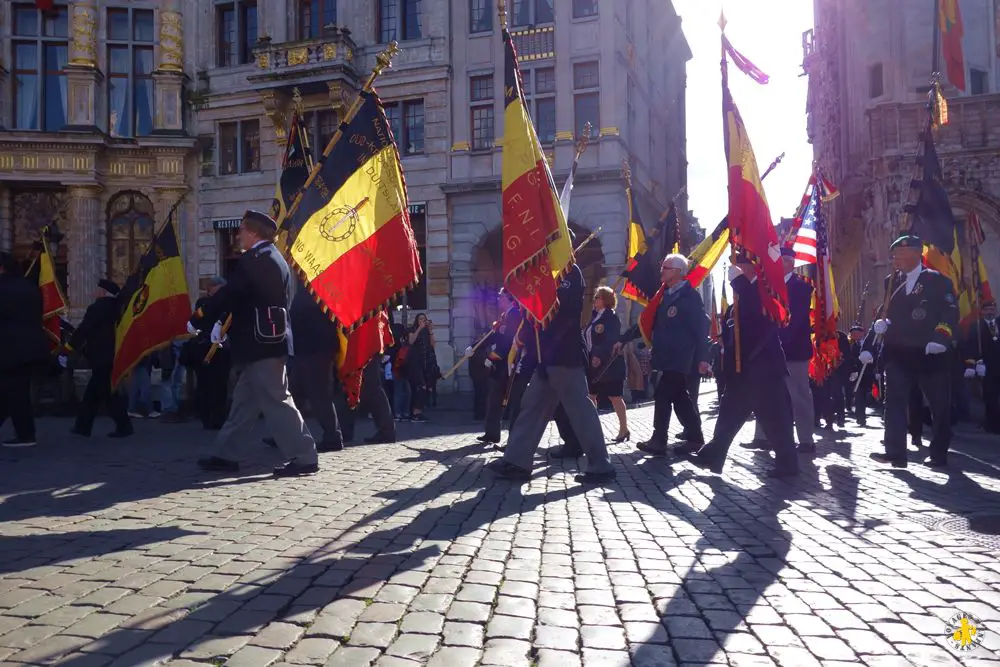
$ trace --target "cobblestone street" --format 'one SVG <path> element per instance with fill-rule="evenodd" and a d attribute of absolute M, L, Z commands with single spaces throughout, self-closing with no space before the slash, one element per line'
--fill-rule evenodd
<path fill-rule="evenodd" d="M 401 424 L 401 443 L 357 446 L 321 456 L 321 474 L 311 478 L 272 480 L 266 474 L 274 453 L 261 445 L 259 466 L 238 477 L 200 474 L 193 462 L 212 442 L 197 424 L 138 423 L 138 437 L 123 441 L 73 439 L 66 420 L 42 420 L 38 448 L 0 451 L 0 664 L 123 665 L 282 665 L 471 667 L 475 665 L 590 667 L 697 665 L 807 667 L 811 666 L 1000 665 L 1000 538 L 962 534 L 960 516 L 1000 517 L 1000 443 L 961 426 L 947 473 L 911 463 L 907 470 L 879 470 L 867 455 L 880 448 L 881 430 L 848 428 L 820 439 L 816 457 L 795 482 L 764 481 L 765 455 L 735 447 L 722 478 L 639 455 L 632 442 L 612 447 L 619 479 L 605 488 L 582 487 L 573 481 L 576 461 L 548 463 L 540 451 L 533 480 L 524 486 L 496 480 L 482 466 L 498 455 L 474 442 L 479 426 L 442 411 L 428 424 Z M 949 647 L 948 619 L 958 610 L 980 618 L 983 646 L 961 654 Z M 633 440 L 649 437 L 652 406 L 629 411 Z M 714 391 L 701 398 L 702 411 L 714 415 Z M 602 416 L 606 435 L 618 430 L 614 415 Z M 545 445 L 558 442 L 551 425 Z"/>

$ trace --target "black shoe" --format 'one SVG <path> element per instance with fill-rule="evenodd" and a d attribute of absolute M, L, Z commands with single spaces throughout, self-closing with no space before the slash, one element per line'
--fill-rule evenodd
<path fill-rule="evenodd" d="M 779 479 L 788 478 L 792 478 L 798 476 L 799 472 L 798 468 L 772 468 L 764 475 L 769 478 L 775 478 Z"/>
<path fill-rule="evenodd" d="M 2 446 L 9 448 L 27 448 L 36 446 L 37 442 L 34 438 L 26 439 L 18 438 L 14 438 L 3 441 Z"/>
<path fill-rule="evenodd" d="M 685 441 L 689 439 L 689 435 L 686 429 L 678 433 L 676 437 L 679 440 Z"/>
<path fill-rule="evenodd" d="M 724 462 L 716 462 L 710 459 L 700 456 L 697 454 L 690 454 L 684 458 L 693 465 L 697 467 L 715 474 L 721 474 L 723 469 Z"/>
<path fill-rule="evenodd" d="M 499 478 L 517 481 L 529 481 L 531 477 L 531 472 L 515 465 L 509 463 L 503 459 L 498 459 L 487 464 L 486 468 L 492 471 Z"/>
<path fill-rule="evenodd" d="M 673 448 L 673 453 L 676 457 L 683 458 L 696 453 L 704 446 L 704 442 L 688 441 Z"/>
<path fill-rule="evenodd" d="M 579 449 L 571 447 L 567 445 L 560 445 L 548 449 L 548 457 L 555 459 L 563 459 L 578 458 L 583 455 L 583 452 Z"/>
<path fill-rule="evenodd" d="M 499 444 L 501 440 L 499 437 L 493 438 L 495 437 L 484 435 L 477 438 L 477 441 L 485 445 L 492 445 Z"/>
<path fill-rule="evenodd" d="M 816 447 L 814 443 L 808 443 L 804 444 L 799 444 L 796 449 L 799 454 L 812 455 L 816 453 Z"/>
<path fill-rule="evenodd" d="M 619 444 L 630 440 L 631 436 L 630 432 L 626 431 L 625 433 L 618 436 L 612 441 Z"/>
<path fill-rule="evenodd" d="M 943 468 L 947 467 L 947 461 L 944 459 L 939 459 L 932 457 L 928 457 L 922 462 L 927 466 L 933 468 Z"/>
<path fill-rule="evenodd" d="M 202 458 L 197 461 L 198 466 L 204 471 L 215 472 L 232 472 L 234 473 L 239 471 L 239 463 L 237 462 L 213 456 L 212 457 Z"/>
<path fill-rule="evenodd" d="M 845 428 L 846 424 L 845 425 L 845 420 L 842 418 L 837 420 L 837 426 L 840 428 Z"/>
<path fill-rule="evenodd" d="M 918 435 L 917 436 L 911 435 L 910 442 L 911 446 L 918 448 L 922 447 L 922 437 Z"/>
<path fill-rule="evenodd" d="M 667 453 L 667 449 L 664 444 L 651 440 L 636 443 L 636 449 L 653 456 L 665 456 Z"/>
<path fill-rule="evenodd" d="M 882 464 L 888 464 L 895 468 L 907 468 L 907 463 L 906 459 L 893 459 L 883 453 L 874 452 L 869 455 L 872 460 Z"/>
<path fill-rule="evenodd" d="M 425 415 L 422 412 L 421 414 L 413 415 L 409 418 L 411 422 L 420 423 L 425 423 L 428 421 Z"/>
<path fill-rule="evenodd" d="M 317 452 L 332 452 L 343 451 L 344 447 L 344 443 L 342 442 L 339 443 L 335 442 L 322 442 L 317 445 Z"/>
<path fill-rule="evenodd" d="M 111 438 L 123 438 L 131 436 L 134 434 L 134 430 L 131 429 L 127 430 L 116 430 L 112 432 L 108 433 L 106 437 Z"/>
<path fill-rule="evenodd" d="M 576 475 L 574 479 L 577 483 L 584 484 L 593 484 L 598 485 L 607 483 L 615 480 L 616 476 L 616 472 L 612 470 L 607 472 L 597 473 L 588 472 Z"/>
<path fill-rule="evenodd" d="M 395 438 L 390 438 L 378 435 L 367 437 L 363 440 L 365 444 L 391 444 L 396 442 Z"/>
<path fill-rule="evenodd" d="M 766 451 L 772 449 L 768 440 L 755 439 L 750 442 L 742 443 L 739 446 L 744 449 Z"/>
<path fill-rule="evenodd" d="M 273 470 L 273 477 L 278 478 L 295 477 L 316 474 L 319 470 L 318 463 L 308 464 L 301 464 L 293 460 L 281 466 L 277 467 Z"/>

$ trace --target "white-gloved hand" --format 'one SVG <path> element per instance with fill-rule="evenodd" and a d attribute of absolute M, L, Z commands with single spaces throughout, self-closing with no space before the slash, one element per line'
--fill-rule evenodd
<path fill-rule="evenodd" d="M 891 322 L 887 319 L 877 319 L 874 324 L 874 329 L 875 333 L 881 335 L 886 333 L 888 327 Z"/>
<path fill-rule="evenodd" d="M 862 351 L 859 355 L 859 359 L 862 364 L 871 364 L 873 361 L 873 356 L 871 352 L 866 350 L 867 351 Z"/>
<path fill-rule="evenodd" d="M 934 342 L 931 342 L 926 345 L 925 352 L 927 355 L 931 355 L 940 354 L 946 352 L 948 348 L 942 344 Z"/>
<path fill-rule="evenodd" d="M 966 379 L 970 379 L 975 377 L 976 375 L 976 369 L 971 368 L 967 368 L 964 372 L 964 376 Z"/>
<path fill-rule="evenodd" d="M 65 355 L 59 355 L 57 359 L 59 364 L 63 369 L 67 368 L 68 360 L 67 356 Z"/>
<path fill-rule="evenodd" d="M 858 377 L 858 372 L 853 372 L 855 373 L 851 373 L 849 377 L 849 381 L 854 382 L 856 381 Z"/>
<path fill-rule="evenodd" d="M 985 377 L 986 373 L 986 367 L 984 363 L 978 362 L 975 369 L 976 374 L 980 377 Z"/>
<path fill-rule="evenodd" d="M 484 362 L 485 367 L 489 369 L 493 367 L 493 364 L 491 360 L 487 359 Z"/>
<path fill-rule="evenodd" d="M 227 337 L 222 334 L 222 326 L 221 322 L 216 322 L 213 327 L 210 336 L 210 340 L 212 344 L 220 344 L 224 342 Z"/>
<path fill-rule="evenodd" d="M 875 375 L 876 381 L 881 381 L 882 377 L 882 374 L 880 373 L 876 373 Z"/>
<path fill-rule="evenodd" d="M 730 265 L 728 272 L 728 278 L 730 282 L 743 275 L 743 272 L 741 268 L 735 265 Z"/>
<path fill-rule="evenodd" d="M 200 331 L 194 327 L 189 320 L 186 324 L 186 328 L 188 333 L 192 335 L 197 335 Z"/>
<path fill-rule="evenodd" d="M 465 350 L 465 355 L 466 357 L 470 357 L 473 355 L 474 351 L 472 347 L 473 346 L 468 346 Z"/>

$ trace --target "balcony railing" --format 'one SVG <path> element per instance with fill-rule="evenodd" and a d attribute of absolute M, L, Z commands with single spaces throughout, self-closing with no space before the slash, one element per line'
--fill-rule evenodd
<path fill-rule="evenodd" d="M 511 35 L 519 61 L 524 62 L 551 58 L 555 57 L 554 25 L 535 28 L 529 28 L 511 31 Z"/>
<path fill-rule="evenodd" d="M 1000 148 L 1000 94 L 956 97 L 948 100 L 949 123 L 935 132 L 935 141 L 942 150 Z M 926 101 L 899 104 L 895 103 L 878 105 L 868 111 L 872 156 L 878 156 L 890 153 L 909 154 L 915 152 L 920 135 L 927 121 Z"/>
<path fill-rule="evenodd" d="M 351 38 L 348 30 L 339 30 L 333 29 L 320 38 L 290 42 L 274 43 L 266 42 L 257 46 L 253 53 L 257 67 L 263 73 L 275 73 L 309 69 L 320 66 L 352 62 L 357 47 Z"/>

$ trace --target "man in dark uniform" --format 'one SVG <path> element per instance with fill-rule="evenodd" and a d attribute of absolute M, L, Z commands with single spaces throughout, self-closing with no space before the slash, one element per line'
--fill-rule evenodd
<path fill-rule="evenodd" d="M 219 430 L 225 422 L 228 411 L 228 388 L 230 368 L 229 344 L 222 345 L 216 350 L 208 364 L 203 361 L 211 348 L 210 332 L 215 322 L 203 322 L 204 307 L 208 301 L 226 282 L 221 276 L 215 276 L 209 280 L 206 290 L 206 296 L 200 297 L 195 304 L 194 313 L 188 326 L 188 331 L 197 337 L 185 344 L 184 352 L 190 357 L 184 360 L 193 369 L 196 376 L 196 401 L 200 419 L 206 430 Z"/>
<path fill-rule="evenodd" d="M 485 413 L 485 433 L 477 439 L 485 444 L 499 444 L 501 440 L 501 425 L 504 409 L 504 400 L 507 395 L 510 378 L 510 370 L 508 366 L 508 356 L 514 344 L 514 336 L 519 333 L 518 329 L 523 319 L 518 306 L 505 290 L 501 289 L 499 296 L 502 311 L 497 321 L 489 334 L 489 339 L 480 346 L 488 346 L 487 355 L 484 364 L 490 371 L 490 384 Z M 468 355 L 472 350 L 467 350 Z"/>
<path fill-rule="evenodd" d="M 466 355 L 469 359 L 468 364 L 468 372 L 473 385 L 473 419 L 478 422 L 485 419 L 490 388 L 490 382 L 491 368 L 486 365 L 489 349 L 488 342 L 484 342 L 473 350 L 471 345 L 467 348 Z M 487 336 L 491 334 L 492 330 L 483 332 L 482 336 Z"/>
<path fill-rule="evenodd" d="M 933 467 L 945 467 L 951 436 L 951 372 L 953 360 L 952 342 L 958 322 L 958 309 L 950 280 L 939 273 L 922 267 L 922 241 L 914 235 L 903 235 L 891 244 L 890 249 L 896 276 L 886 279 L 886 289 L 891 291 L 885 317 L 874 322 L 873 330 L 884 337 L 885 369 L 885 453 L 872 453 L 871 459 L 903 469 L 907 464 L 906 444 L 908 407 L 912 387 L 919 387 L 928 403 L 933 423 L 933 435 L 926 464 Z"/>
<path fill-rule="evenodd" d="M 858 371 L 860 378 L 854 398 L 854 405 L 855 417 L 861 427 L 866 427 L 867 410 L 873 401 L 873 390 L 878 389 L 880 401 L 882 397 L 881 378 L 885 367 L 884 341 L 881 335 L 876 334 L 873 323 L 860 343 L 859 361 L 860 367 Z"/>
<path fill-rule="evenodd" d="M 489 467 L 502 478 L 526 481 L 530 479 L 533 458 L 547 425 L 557 406 L 561 403 L 578 436 L 587 459 L 587 471 L 575 477 L 579 483 L 602 483 L 614 479 L 615 471 L 611 464 L 596 408 L 588 396 L 585 365 L 587 360 L 580 324 L 583 310 L 584 280 L 579 266 L 574 264 L 558 287 L 559 310 L 546 329 L 539 334 L 541 360 L 524 394 L 523 408 L 511 430 L 503 458 L 491 463 Z"/>
<path fill-rule="evenodd" d="M 722 367 L 727 375 L 725 392 L 720 399 L 718 418 L 712 440 L 694 453 L 689 445 L 676 448 L 675 452 L 688 458 L 694 464 L 717 474 L 722 472 L 731 443 L 750 415 L 754 414 L 775 454 L 775 466 L 767 475 L 773 477 L 791 477 L 797 475 L 799 467 L 794 442 L 791 400 L 786 382 L 787 370 L 778 327 L 765 312 L 758 290 L 754 265 L 746 257 L 738 256 L 729 273 L 732 289 L 739 305 L 730 307 L 723 333 L 725 356 Z M 737 316 L 741 369 L 736 370 L 736 321 Z"/>
<path fill-rule="evenodd" d="M 1000 434 L 1000 322 L 997 318 L 997 302 L 991 299 L 982 305 L 982 318 L 970 330 L 964 346 L 964 356 L 967 366 L 964 374 L 966 378 L 981 378 L 985 412 L 983 428 L 987 433 Z"/>
<path fill-rule="evenodd" d="M 127 413 L 127 400 L 121 388 L 112 389 L 111 380 L 115 351 L 116 325 L 121 312 L 121 306 L 117 298 L 120 288 L 112 281 L 101 279 L 98 284 L 100 289 L 97 299 L 87 309 L 84 317 L 71 338 L 70 347 L 86 356 L 91 365 L 91 376 L 85 391 L 72 433 L 86 437 L 91 435 L 92 426 L 100 405 L 105 404 L 109 415 L 115 423 L 116 429 L 107 436 L 113 438 L 131 436 L 134 431 Z"/>
<path fill-rule="evenodd" d="M 278 229 L 273 219 L 260 211 L 248 210 L 242 218 L 239 234 L 242 251 L 234 276 L 205 305 L 205 321 L 215 321 L 211 337 L 213 343 L 222 341 L 220 313 L 232 313 L 232 323 L 228 332 L 233 363 L 239 373 L 228 418 L 216 439 L 214 456 L 199 459 L 198 464 L 205 471 L 235 472 L 239 470 L 239 455 L 261 413 L 287 462 L 274 470 L 274 477 L 288 477 L 314 474 L 319 470 L 315 442 L 289 392 L 285 367 L 289 351 L 287 311 L 291 297 L 291 274 L 287 264 L 273 243 Z"/>
<path fill-rule="evenodd" d="M 391 404 L 382 382 L 381 353 L 374 356 L 365 367 L 362 373 L 362 381 L 358 409 L 345 411 L 343 420 L 345 432 L 353 436 L 355 420 L 359 411 L 366 412 L 371 415 L 376 429 L 375 435 L 364 437 L 365 444 L 395 443 L 396 439 L 396 433 L 395 422 Z M 345 435 L 345 439 L 353 440 Z"/>
<path fill-rule="evenodd" d="M 854 414 L 855 396 L 854 390 L 861 367 L 859 357 L 861 350 L 861 342 L 864 336 L 864 328 L 856 323 L 850 327 L 848 335 L 848 347 L 844 358 L 847 381 L 845 388 L 846 409 L 848 414 Z"/>
<path fill-rule="evenodd" d="M 672 414 L 675 410 L 689 442 L 700 447 L 704 442 L 700 416 L 690 395 L 689 382 L 692 366 L 697 364 L 700 373 L 706 373 L 709 369 L 707 358 L 709 320 L 706 316 L 701 297 L 684 278 L 688 270 L 688 261 L 683 255 L 671 254 L 664 259 L 660 268 L 662 298 L 656 308 L 651 330 L 645 333 L 651 337 L 651 367 L 661 373 L 654 392 L 653 432 L 648 440 L 637 444 L 639 450 L 655 456 L 667 454 L 667 441 Z M 640 335 L 641 322 L 622 334 L 614 349 L 619 354 L 623 346 Z"/>

